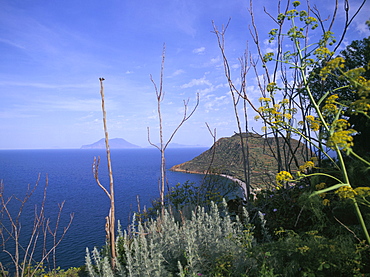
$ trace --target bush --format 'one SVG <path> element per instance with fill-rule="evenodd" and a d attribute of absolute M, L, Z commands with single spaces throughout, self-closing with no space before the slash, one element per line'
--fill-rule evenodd
<path fill-rule="evenodd" d="M 338 236 L 334 239 L 329 239 L 320 235 L 318 231 L 310 231 L 300 235 L 292 231 L 282 230 L 276 232 L 279 238 L 278 240 L 272 242 L 261 244 L 253 248 L 251 258 L 256 260 L 256 264 L 263 264 L 269 268 L 273 268 L 275 274 L 280 274 L 277 276 L 366 276 L 360 273 L 363 272 L 368 256 L 368 248 L 362 243 L 355 243 L 353 239 L 349 236 Z M 250 276 L 259 276 L 252 272 Z"/>
<path fill-rule="evenodd" d="M 119 232 L 117 243 L 117 273 L 121 276 L 244 276 L 251 264 L 247 262 L 245 258 L 252 245 L 253 238 L 251 226 L 245 226 L 237 219 L 233 222 L 226 211 L 226 202 L 221 209 L 212 202 L 210 211 L 206 212 L 204 208 L 200 207 L 193 211 L 191 219 L 183 218 L 182 222 L 176 222 L 171 212 L 167 210 L 163 215 L 154 220 L 149 220 L 144 223 L 134 222 L 130 231 L 125 233 Z M 114 276 L 113 272 L 110 266 L 108 257 L 102 257 L 96 248 L 92 252 L 92 259 L 88 251 L 86 258 L 87 267 L 91 276 Z"/>

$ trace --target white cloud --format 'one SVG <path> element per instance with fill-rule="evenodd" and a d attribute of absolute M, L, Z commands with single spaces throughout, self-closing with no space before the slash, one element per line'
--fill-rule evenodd
<path fill-rule="evenodd" d="M 213 58 L 210 60 L 211 64 L 213 64 L 221 62 L 221 60 L 220 56 L 215 57 L 217 58 Z"/>
<path fill-rule="evenodd" d="M 370 31 L 369 27 L 365 22 L 361 23 L 357 23 L 356 29 L 361 35 L 370 36 Z"/>
<path fill-rule="evenodd" d="M 192 79 L 189 83 L 185 84 L 182 85 L 181 88 L 189 88 L 195 86 L 204 86 L 202 85 L 212 86 L 212 84 L 209 80 L 208 81 L 204 75 L 202 78 L 198 79 Z"/>
<path fill-rule="evenodd" d="M 209 95 L 209 96 L 205 98 L 208 100 L 204 105 L 206 112 L 207 113 L 208 113 L 212 111 L 216 111 L 220 110 L 221 107 L 225 105 L 229 105 L 230 101 L 230 99 L 227 95 L 223 95 L 218 97 L 215 97 L 215 95 Z"/>
<path fill-rule="evenodd" d="M 173 78 L 174 77 L 182 74 L 186 72 L 185 71 L 181 69 L 179 69 L 175 71 L 169 76 L 166 78 Z"/>
<path fill-rule="evenodd" d="M 218 57 L 212 58 L 203 64 L 202 67 L 212 67 L 213 71 L 216 68 L 222 67 L 223 65 L 222 61 L 220 56 L 216 56 Z"/>
<path fill-rule="evenodd" d="M 226 98 L 228 96 L 224 95 L 219 97 L 218 98 L 217 96 L 215 100 L 218 101 L 220 101 Z"/>
<path fill-rule="evenodd" d="M 198 89 L 197 92 L 198 93 L 203 96 L 204 96 L 214 91 L 215 91 L 215 87 L 214 86 L 210 86 L 210 87 L 203 89 Z"/>
<path fill-rule="evenodd" d="M 198 54 L 203 54 L 204 53 L 206 48 L 204 47 L 199 47 L 201 48 L 197 48 L 192 51 L 193 53 Z"/>
<path fill-rule="evenodd" d="M 204 97 L 205 96 L 209 97 L 211 95 L 207 95 L 210 93 L 215 91 L 220 88 L 226 87 L 229 85 L 225 84 L 227 85 L 221 84 L 217 84 L 219 85 L 214 86 L 216 85 L 210 85 L 209 87 L 202 89 L 198 89 L 197 92 L 198 93 L 202 96 Z M 213 96 L 212 94 L 211 96 Z"/>
<path fill-rule="evenodd" d="M 240 66 L 240 64 L 234 64 L 230 67 L 233 69 L 238 69 Z"/>

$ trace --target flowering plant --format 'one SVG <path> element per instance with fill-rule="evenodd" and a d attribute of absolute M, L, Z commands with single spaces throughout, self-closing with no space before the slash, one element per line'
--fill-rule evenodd
<path fill-rule="evenodd" d="M 363 76 L 365 68 L 358 68 L 346 70 L 344 65 L 345 59 L 341 57 L 331 58 L 335 53 L 328 48 L 336 41 L 331 31 L 324 32 L 320 40 L 316 43 L 305 45 L 307 29 L 316 30 L 318 20 L 310 16 L 304 11 L 298 11 L 299 1 L 293 1 L 294 8 L 278 16 L 277 21 L 282 25 L 286 19 L 290 24 L 289 29 L 284 33 L 277 29 L 270 30 L 270 43 L 285 37 L 289 38 L 293 44 L 293 51 L 281 52 L 281 55 L 275 57 L 275 53 L 271 52 L 266 54 L 263 60 L 265 69 L 268 62 L 274 61 L 282 66 L 284 64 L 294 69 L 300 84 L 296 90 L 297 94 L 303 92 L 307 97 L 309 104 L 307 112 L 301 115 L 302 120 L 295 122 L 293 117 L 298 111 L 293 108 L 292 97 L 288 99 L 283 96 L 283 100 L 277 101 L 277 92 L 283 90 L 273 81 L 266 86 L 266 92 L 270 95 L 260 98 L 260 108 L 256 109 L 258 115 L 255 119 L 263 119 L 265 125 L 264 130 L 269 129 L 273 132 L 277 130 L 284 131 L 289 134 L 295 134 L 306 141 L 311 148 L 315 148 L 329 160 L 336 169 L 340 172 L 340 176 L 334 176 L 319 170 L 311 170 L 316 166 L 312 161 L 308 161 L 299 167 L 295 178 L 286 170 L 280 171 L 276 176 L 276 184 L 278 188 L 288 181 L 292 182 L 315 176 L 324 176 L 334 181 L 334 185 L 319 189 L 313 195 L 323 195 L 330 191 L 335 191 L 340 197 L 352 200 L 361 226 L 367 241 L 370 245 L 370 238 L 358 204 L 370 204 L 365 198 L 370 194 L 367 189 L 361 187 L 357 190 L 353 188 L 345 161 L 345 156 L 350 156 L 363 162 L 366 166 L 370 167 L 370 162 L 358 155 L 353 149 L 354 144 L 353 137 L 357 132 L 352 127 L 347 118 L 343 116 L 344 112 L 355 114 L 361 114 L 370 119 L 368 113 L 370 109 L 370 81 Z M 322 81 L 328 80 L 329 76 L 344 81 L 346 85 L 330 89 L 319 97 L 314 97 L 314 92 L 307 73 L 316 67 L 322 67 L 318 74 Z M 337 92 L 344 89 L 358 96 L 349 103 L 340 99 Z M 323 205 L 330 205 L 330 201 L 324 199 Z M 328 155 L 328 149 L 334 151 L 335 155 Z M 361 199 L 357 196 L 362 193 Z M 310 132 L 316 135 L 310 135 Z"/>

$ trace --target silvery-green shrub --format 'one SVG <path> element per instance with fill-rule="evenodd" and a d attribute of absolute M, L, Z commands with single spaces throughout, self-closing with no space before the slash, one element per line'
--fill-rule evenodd
<path fill-rule="evenodd" d="M 192 213 L 191 219 L 184 218 L 180 222 L 175 220 L 171 212 L 167 210 L 155 219 L 144 222 L 133 222 L 130 229 L 124 232 L 118 232 L 117 243 L 117 267 L 115 271 L 117 276 L 212 276 L 228 271 L 233 276 L 244 276 L 249 266 L 246 258 L 248 250 L 251 246 L 253 239 L 251 227 L 243 225 L 238 218 L 232 221 L 228 214 L 225 202 L 221 209 L 212 203 L 211 208 L 207 213 L 203 207 L 197 207 Z M 113 276 L 113 272 L 110 266 L 108 257 L 103 257 L 95 248 L 91 254 L 87 252 L 86 263 L 90 276 Z"/>

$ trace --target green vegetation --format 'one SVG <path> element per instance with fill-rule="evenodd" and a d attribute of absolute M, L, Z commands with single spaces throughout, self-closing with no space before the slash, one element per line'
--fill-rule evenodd
<path fill-rule="evenodd" d="M 362 144 L 367 130 L 356 131 L 369 122 L 370 98 L 370 82 L 367 75 L 368 60 L 364 63 L 346 62 L 346 53 L 359 43 L 352 44 L 341 56 L 335 56 L 335 39 L 330 29 L 326 30 L 319 13 L 312 11 L 316 17 L 310 16 L 306 10 L 298 10 L 301 2 L 295 1 L 273 20 L 279 27 L 269 32 L 269 42 L 277 42 L 278 51 L 265 54 L 258 48 L 267 84 L 261 86 L 260 106 L 256 107 L 246 94 L 240 94 L 235 88 L 231 79 L 223 42 L 225 31 L 215 30 L 223 56 L 227 78 L 234 97 L 246 100 L 257 114 L 256 120 L 263 120 L 265 137 L 242 132 L 230 138 L 222 138 L 214 144 L 213 148 L 189 162 L 176 166 L 172 170 L 230 175 L 244 180 L 242 148 L 246 146 L 251 173 L 251 185 L 258 184 L 263 189 L 253 198 L 244 203 L 241 199 L 221 205 L 219 200 L 209 204 L 209 199 L 200 203 L 198 195 L 203 195 L 202 186 L 180 185 L 170 190 L 166 198 L 167 213 L 161 214 L 158 206 L 156 218 L 138 217 L 140 222 L 133 222 L 130 231 L 120 235 L 117 244 L 119 260 L 117 269 L 109 268 L 109 258 L 95 249 L 92 253 L 94 262 L 87 255 L 87 263 L 91 276 L 112 276 L 116 273 L 121 276 L 370 276 L 370 239 L 367 228 L 370 222 L 370 186 L 360 180 L 367 180 L 370 163 L 366 157 L 366 146 Z M 323 32 L 318 40 L 309 44 L 307 39 L 311 31 L 317 31 L 320 25 Z M 355 173 L 364 172 L 367 177 L 359 178 Z M 287 38 L 291 41 L 292 48 L 283 41 Z M 260 46 L 255 28 L 255 43 Z M 264 174 L 262 182 L 258 183 L 258 177 Z M 358 51 L 351 56 L 362 53 L 367 51 Z M 365 156 L 358 155 L 359 149 Z M 221 196 L 216 189 L 215 194 Z M 206 193 L 210 192 L 207 185 Z"/>
<path fill-rule="evenodd" d="M 208 212 L 202 207 L 198 207 L 192 212 L 191 221 L 183 218 L 179 222 L 175 220 L 171 211 L 166 211 L 164 215 L 159 217 L 155 220 L 150 220 L 144 223 L 138 222 L 133 222 L 132 227 L 128 232 L 119 232 L 119 237 L 117 241 L 118 257 L 120 266 L 117 270 L 118 276 L 208 276 L 228 276 L 223 273 L 233 272 L 239 275 L 243 273 L 248 266 L 243 258 L 248 252 L 251 247 L 253 238 L 251 226 L 244 226 L 240 220 L 232 221 L 225 211 L 226 202 L 221 209 L 213 203 Z M 92 276 L 108 276 L 110 268 L 108 259 L 101 257 L 98 251 L 94 249 L 92 259 L 88 253 L 86 260 L 89 271 Z"/>
<path fill-rule="evenodd" d="M 133 222 L 125 232 L 120 229 L 113 246 L 111 239 L 102 250 L 87 250 L 86 267 L 90 276 L 310 276 L 370 276 L 370 237 L 368 231 L 370 220 L 369 152 L 365 137 L 368 131 L 370 103 L 369 56 L 369 40 L 354 42 L 340 55 L 336 55 L 334 45 L 336 41 L 330 29 L 326 30 L 319 13 L 309 10 L 317 16 L 312 18 L 306 10 L 299 10 L 300 2 L 294 0 L 284 13 L 278 14 L 274 21 L 278 27 L 269 33 L 269 41 L 278 43 L 278 53 L 259 53 L 267 84 L 261 86 L 260 107 L 255 107 L 246 94 L 239 94 L 257 113 L 256 120 L 262 120 L 265 138 L 247 131 L 216 142 L 212 148 L 191 161 L 174 167 L 175 171 L 227 174 L 243 180 L 245 173 L 243 168 L 242 147 L 247 147 L 248 161 L 251 171 L 251 185 L 258 185 L 261 189 L 253 199 L 235 199 L 225 202 L 225 188 L 211 178 L 201 185 L 181 184 L 171 189 L 157 201 L 149 212 L 134 216 Z M 71 269 L 66 272 L 36 273 L 51 276 L 67 276 L 80 273 L 78 269 Z M 323 32 L 317 42 L 307 42 L 310 31 L 317 31 L 320 25 Z M 224 31 L 220 33 L 215 29 L 219 42 L 223 41 Z M 285 50 L 285 38 L 290 40 L 292 46 Z M 223 55 L 226 72 L 228 68 L 227 58 Z M 234 88 L 227 72 L 230 89 Z"/>
<path fill-rule="evenodd" d="M 308 197 L 315 188 L 300 185 L 278 190 L 266 190 L 258 194 L 258 199 L 246 207 L 241 207 L 240 216 L 229 216 L 229 208 L 225 202 L 216 204 L 212 203 L 205 208 L 199 206 L 189 210 L 193 203 L 188 203 L 176 211 L 173 206 L 168 207 L 164 216 L 161 215 L 161 206 L 158 206 L 157 219 L 135 220 L 127 231 L 119 233 L 116 245 L 118 260 L 115 275 L 120 276 L 360 276 L 364 273 L 369 273 L 368 261 L 370 252 L 366 243 L 349 232 L 347 228 L 358 231 L 358 223 L 350 216 L 354 214 L 350 205 L 334 195 L 331 196 L 331 206 L 327 206 L 320 196 Z M 107 252 L 95 249 L 87 255 L 87 267 L 91 276 L 115 276 L 109 264 Z M 339 225 L 335 218 L 342 220 L 346 225 Z M 184 191 L 178 188 L 179 193 Z"/>
<path fill-rule="evenodd" d="M 295 159 L 297 164 L 292 166 L 292 170 L 297 170 L 299 166 L 304 163 L 304 159 L 307 151 L 305 145 L 294 139 L 285 140 L 281 137 L 277 141 L 270 137 L 265 138 L 261 135 L 250 133 L 242 133 L 244 142 L 248 144 L 249 150 L 249 160 L 251 176 L 251 185 L 255 188 L 262 188 L 269 187 L 274 180 L 278 167 L 275 156 L 278 151 L 285 153 L 283 160 L 284 163 L 290 163 Z M 200 173 L 223 174 L 231 176 L 243 181 L 245 181 L 244 175 L 242 151 L 241 150 L 242 145 L 240 141 L 239 134 L 236 134 L 231 137 L 219 139 L 211 148 L 190 161 L 174 166 L 169 170 L 196 173 Z M 289 151 L 290 147 L 295 154 L 294 158 Z"/>

